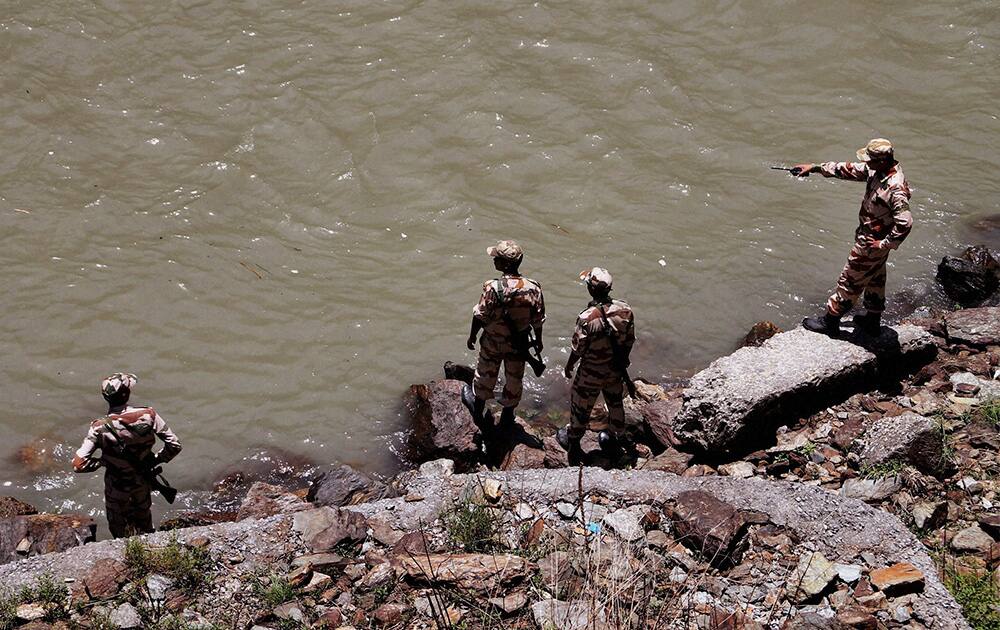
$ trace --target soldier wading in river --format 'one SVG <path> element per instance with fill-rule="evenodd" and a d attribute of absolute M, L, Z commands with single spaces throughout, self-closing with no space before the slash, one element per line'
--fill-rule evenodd
<path fill-rule="evenodd" d="M 151 491 L 156 483 L 154 469 L 174 458 L 182 450 L 179 440 L 153 408 L 128 406 L 128 401 L 137 377 L 126 373 L 114 373 L 101 383 L 102 393 L 109 406 L 107 415 L 92 422 L 88 434 L 73 460 L 74 471 L 79 473 L 92 472 L 104 465 L 106 511 L 111 535 L 117 538 L 153 532 L 151 509 Z M 157 436 L 164 442 L 164 447 L 154 456 L 151 451 Z M 99 458 L 94 456 L 97 450 L 101 450 Z"/>
<path fill-rule="evenodd" d="M 839 333 L 841 317 L 848 312 L 862 294 L 866 314 L 854 316 L 855 329 L 870 335 L 878 335 L 885 304 L 886 262 L 890 251 L 897 248 L 911 231 L 912 217 L 909 209 L 910 189 L 902 170 L 894 158 L 892 145 L 887 139 L 875 138 L 857 152 L 858 162 L 829 162 L 821 164 L 800 164 L 789 170 L 793 175 L 804 177 L 812 173 L 855 181 L 865 181 L 867 185 L 859 214 L 860 224 L 856 231 L 856 240 L 837 284 L 836 292 L 828 299 L 825 315 L 805 318 L 802 325 L 808 330 L 833 335 Z"/>
<path fill-rule="evenodd" d="M 608 409 L 609 431 L 599 434 L 599 445 L 614 459 L 634 455 L 634 445 L 626 433 L 623 398 L 630 353 L 635 340 L 633 312 L 625 301 L 611 299 L 612 276 L 606 269 L 596 267 L 581 273 L 580 279 L 585 282 L 592 299 L 587 308 L 579 314 L 572 340 L 572 350 L 564 371 L 566 378 L 573 378 L 570 424 L 557 432 L 557 439 L 568 454 L 571 466 L 579 463 L 583 455 L 580 442 L 586 430 L 592 410 L 599 395 L 603 394 Z M 578 360 L 580 365 L 574 378 L 573 370 Z"/>
<path fill-rule="evenodd" d="M 485 433 L 493 433 L 494 427 L 483 426 L 486 401 L 494 398 L 494 391 L 502 362 L 504 368 L 505 380 L 500 402 L 502 409 L 499 428 L 510 428 L 514 424 L 515 412 L 522 395 L 522 382 L 529 345 L 539 352 L 542 348 L 542 329 L 545 318 L 544 300 L 540 284 L 534 280 L 521 276 L 519 269 L 523 256 L 523 250 L 515 241 L 503 240 L 486 250 L 493 259 L 495 268 L 502 273 L 501 278 L 484 282 L 480 299 L 474 310 L 467 346 L 471 350 L 475 349 L 477 338 L 481 330 L 479 355 L 472 387 L 463 389 L 463 401 L 469 408 L 475 421 Z M 527 336 L 533 332 L 534 341 Z"/>

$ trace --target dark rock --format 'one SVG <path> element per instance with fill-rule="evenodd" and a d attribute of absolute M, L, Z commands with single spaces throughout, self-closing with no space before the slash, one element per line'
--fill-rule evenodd
<path fill-rule="evenodd" d="M 768 441 L 773 442 L 776 429 L 794 414 L 808 415 L 854 393 L 869 390 L 878 378 L 920 367 L 934 356 L 937 349 L 930 334 L 918 327 L 902 325 L 894 328 L 883 327 L 881 336 L 873 340 L 857 332 L 835 339 L 799 328 L 776 336 L 760 347 L 741 349 L 712 363 L 709 367 L 694 375 L 684 393 L 683 407 L 672 422 L 674 436 L 693 449 L 721 458 L 755 450 Z"/>
<path fill-rule="evenodd" d="M 70 513 L 68 514 L 38 514 L 18 516 L 0 519 L 0 564 L 14 560 L 27 555 L 38 555 L 66 550 L 95 540 L 96 524 L 94 519 L 87 515 Z M 18 551 L 19 545 L 22 551 Z"/>
<path fill-rule="evenodd" d="M 782 332 L 780 328 L 772 322 L 768 321 L 762 321 L 753 325 L 750 330 L 740 343 L 738 347 L 756 347 L 761 345 L 766 341 L 778 333 Z"/>
<path fill-rule="evenodd" d="M 985 514 L 980 516 L 978 520 L 980 527 L 994 538 L 996 539 L 1000 539 L 1000 514 Z"/>
<path fill-rule="evenodd" d="M 665 471 L 677 474 L 682 474 L 688 467 L 693 458 L 692 455 L 678 451 L 672 448 L 668 448 L 663 452 L 646 462 L 642 467 L 643 470 Z"/>
<path fill-rule="evenodd" d="M 452 380 L 458 380 L 471 385 L 474 379 L 475 371 L 473 367 L 448 361 L 444 364 L 444 368 L 445 379 Z"/>
<path fill-rule="evenodd" d="M 971 346 L 984 346 L 1000 344 L 1000 307 L 983 307 L 977 308 L 964 309 L 948 313 L 944 317 L 947 339 L 952 343 L 959 343 Z"/>
<path fill-rule="evenodd" d="M 992 251 L 984 247 L 970 247 L 959 257 L 945 256 L 937 268 L 937 279 L 948 296 L 963 305 L 972 305 L 980 303 L 992 295 L 1000 284 L 1000 264 Z"/>
<path fill-rule="evenodd" d="M 128 582 L 127 567 L 120 561 L 110 558 L 103 558 L 96 561 L 82 580 L 85 591 L 91 599 L 110 599 L 118 594 L 122 586 Z"/>
<path fill-rule="evenodd" d="M 422 531 L 405 533 L 393 547 L 391 551 L 392 556 L 412 557 L 427 554 L 429 550 L 427 546 L 427 538 Z"/>
<path fill-rule="evenodd" d="M 306 497 L 308 501 L 318 505 L 336 507 L 355 504 L 390 497 L 392 493 L 386 485 L 346 465 L 321 467 L 313 477 Z"/>
<path fill-rule="evenodd" d="M 864 422 L 862 417 L 858 415 L 852 415 L 845 420 L 842 426 L 833 429 L 830 436 L 830 440 L 833 445 L 842 450 L 847 450 L 852 444 L 864 431 Z"/>
<path fill-rule="evenodd" d="M 548 436 L 543 439 L 544 463 L 544 468 L 560 468 L 568 466 L 568 456 L 565 450 L 559 445 L 555 436 Z"/>
<path fill-rule="evenodd" d="M 16 516 L 31 515 L 39 513 L 36 508 L 13 497 L 5 496 L 0 496 L 0 518 L 7 518 Z"/>
<path fill-rule="evenodd" d="M 459 467 L 468 466 L 478 458 L 480 433 L 467 409 L 461 401 L 462 382 L 457 380 L 444 380 L 422 385 L 412 385 L 406 397 L 406 405 L 412 421 L 410 444 L 415 459 L 424 460 L 447 458 L 454 460 Z"/>
<path fill-rule="evenodd" d="M 884 417 L 872 423 L 864 432 L 860 439 L 860 460 L 862 466 L 871 466 L 894 460 L 907 462 L 925 473 L 939 476 L 946 475 L 954 471 L 954 465 L 946 456 L 940 429 L 934 421 L 914 413 L 905 413 L 896 417 Z"/>
<path fill-rule="evenodd" d="M 528 444 L 522 443 L 518 443 L 505 455 L 500 467 L 503 470 L 521 470 L 545 468 L 546 456 L 546 451 L 540 448 L 535 448 Z"/>
<path fill-rule="evenodd" d="M 864 608 L 859 606 L 847 606 L 837 610 L 836 619 L 844 628 L 848 628 L 860 630 L 876 630 L 878 623 L 877 619 L 868 611 Z"/>
<path fill-rule="evenodd" d="M 701 490 L 680 492 L 670 511 L 676 539 L 691 550 L 701 554 L 714 566 L 719 567 L 731 566 L 738 564 L 746 547 L 747 522 L 739 510 Z"/>
<path fill-rule="evenodd" d="M 293 516 L 293 529 L 301 535 L 307 549 L 314 553 L 330 551 L 342 542 L 361 542 L 365 540 L 368 525 L 366 519 L 360 514 L 348 510 L 325 507 L 298 512 Z"/>
<path fill-rule="evenodd" d="M 403 605 L 395 603 L 386 603 L 379 607 L 374 614 L 375 618 L 380 625 L 393 625 L 398 623 L 402 620 L 404 615 L 409 609 Z"/>
<path fill-rule="evenodd" d="M 673 422 L 683 406 L 683 400 L 679 395 L 671 398 L 651 402 L 642 408 L 642 415 L 648 433 L 664 448 L 676 445 L 677 441 L 673 433 Z"/>
<path fill-rule="evenodd" d="M 262 518 L 276 514 L 287 513 L 310 509 L 311 505 L 295 494 L 287 492 L 280 487 L 262 482 L 255 482 L 250 488 L 237 513 L 237 520 L 249 518 Z"/>

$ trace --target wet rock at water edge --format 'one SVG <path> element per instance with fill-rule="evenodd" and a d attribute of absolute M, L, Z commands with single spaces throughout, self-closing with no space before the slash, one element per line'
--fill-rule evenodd
<path fill-rule="evenodd" d="M 745 347 L 749 346 L 754 347 L 759 346 L 772 337 L 782 332 L 780 328 L 771 321 L 760 321 L 752 326 L 750 330 L 743 339 L 738 347 Z"/>
<path fill-rule="evenodd" d="M 261 518 L 282 513 L 289 513 L 309 509 L 313 507 L 298 495 L 290 493 L 279 487 L 262 482 L 255 482 L 250 488 L 237 513 L 237 520 L 248 518 Z"/>
<path fill-rule="evenodd" d="M 967 248 L 960 257 L 945 256 L 938 266 L 936 277 L 947 295 L 960 304 L 967 306 L 981 303 L 992 295 L 1000 285 L 1000 263 L 995 253 L 986 247 L 975 246 Z"/>
<path fill-rule="evenodd" d="M 88 515 L 68 513 L 70 514 L 39 514 L 15 516 L 0 520 L 0 563 L 8 562 L 29 555 L 38 555 L 66 550 L 95 540 L 96 532 L 96 521 Z"/>
<path fill-rule="evenodd" d="M 460 468 L 470 466 L 480 455 L 480 431 L 473 421 L 472 416 L 461 400 L 463 382 L 458 380 L 444 380 L 411 386 L 405 400 L 412 422 L 410 444 L 414 457 L 421 461 L 445 457 L 453 460 Z"/>
<path fill-rule="evenodd" d="M 310 481 L 310 486 L 305 499 L 320 506 L 340 507 L 385 498 L 389 498 L 392 494 L 385 484 L 362 473 L 347 465 L 332 465 L 319 468 Z"/>
<path fill-rule="evenodd" d="M 33 506 L 23 502 L 13 497 L 7 496 L 0 496 L 0 519 L 18 516 L 37 514 L 38 510 Z"/>

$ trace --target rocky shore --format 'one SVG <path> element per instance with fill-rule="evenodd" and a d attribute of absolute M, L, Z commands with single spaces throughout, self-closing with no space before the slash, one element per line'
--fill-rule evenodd
<path fill-rule="evenodd" d="M 756 327 L 746 346 L 694 375 L 682 389 L 639 382 L 639 398 L 626 401 L 629 427 L 640 443 L 640 456 L 631 470 L 614 470 L 597 445 L 596 432 L 604 427 L 604 412 L 596 410 L 584 442 L 585 468 L 569 468 L 552 432 L 567 419 L 558 410 L 518 419 L 516 430 L 486 441 L 460 400 L 461 387 L 472 375 L 465 366 L 446 364 L 444 380 L 411 386 L 404 400 L 411 417 L 410 456 L 421 465 L 388 481 L 375 480 L 346 466 L 328 465 L 301 477 L 294 471 L 262 481 L 235 475 L 216 487 L 215 509 L 177 514 L 164 525 L 178 529 L 131 540 L 93 542 L 94 520 L 78 515 L 41 515 L 13 498 L 0 501 L 0 562 L 9 562 L 0 581 L 0 628 L 171 628 L 941 628 L 999 628 L 1000 511 L 1000 307 L 981 307 L 918 315 L 871 338 L 848 331 L 836 340 L 797 329 L 782 333 L 769 326 Z"/>

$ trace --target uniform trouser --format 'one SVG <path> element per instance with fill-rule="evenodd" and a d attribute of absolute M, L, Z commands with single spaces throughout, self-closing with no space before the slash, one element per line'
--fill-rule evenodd
<path fill-rule="evenodd" d="M 474 378 L 473 385 L 475 396 L 482 400 L 489 400 L 494 398 L 494 391 L 502 362 L 504 368 L 505 378 L 504 386 L 500 402 L 503 407 L 515 407 L 519 404 L 522 394 L 522 383 L 525 366 L 525 360 L 516 358 L 513 350 L 495 346 L 487 342 L 481 342 L 479 355 Z"/>
<path fill-rule="evenodd" d="M 838 281 L 836 291 L 827 301 L 827 310 L 831 315 L 841 316 L 847 313 L 863 293 L 863 306 L 870 313 L 881 314 L 885 309 L 886 264 L 889 250 L 874 250 L 857 242 L 851 250 L 846 264 Z"/>
<path fill-rule="evenodd" d="M 117 491 L 113 493 L 106 493 L 106 511 L 110 533 L 115 538 L 122 538 L 155 531 L 152 524 L 151 503 L 151 488 L 137 488 L 127 493 Z"/>
<path fill-rule="evenodd" d="M 609 430 L 616 438 L 623 436 L 625 429 L 625 417 L 623 405 L 624 386 L 621 376 L 609 365 L 593 365 L 581 364 L 575 376 L 571 393 L 571 420 L 568 432 L 571 439 L 576 440 L 581 439 L 587 428 L 591 413 L 599 395 L 603 393 L 605 402 L 608 408 Z"/>

